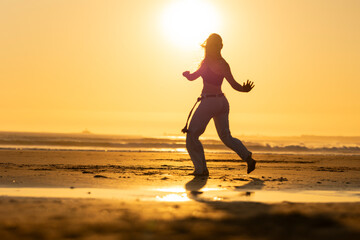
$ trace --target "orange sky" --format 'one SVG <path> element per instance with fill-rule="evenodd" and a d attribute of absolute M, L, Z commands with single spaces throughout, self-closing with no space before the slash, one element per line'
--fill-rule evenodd
<path fill-rule="evenodd" d="M 279 0 L 275 1 L 259 0 L 193 0 L 189 2 L 200 2 L 214 18 L 191 11 L 181 10 L 185 19 L 193 19 L 194 24 L 190 26 L 180 26 L 184 19 L 174 22 L 167 20 L 171 7 L 180 1 L 160 0 L 109 1 L 87 0 L 1 0 L 0 5 L 0 107 L 1 111 L 0 131 L 80 132 L 86 128 L 95 133 L 150 135 L 178 134 L 184 125 L 188 112 L 201 90 L 202 83 L 200 79 L 194 82 L 187 82 L 180 74 L 186 70 L 195 70 L 203 55 L 199 39 L 195 39 L 196 29 L 219 33 L 224 40 L 223 56 L 230 64 L 233 74 L 238 81 L 249 79 L 255 82 L 256 86 L 252 92 L 246 94 L 233 91 L 227 82 L 222 88 L 230 102 L 230 127 L 234 135 L 298 135 L 303 134 L 326 135 L 360 135 L 360 98 L 358 92 L 360 88 L 360 1 L 356 0 Z M 212 122 L 204 136 L 216 134 Z M 165 27 L 164 22 L 174 24 L 173 28 Z"/>

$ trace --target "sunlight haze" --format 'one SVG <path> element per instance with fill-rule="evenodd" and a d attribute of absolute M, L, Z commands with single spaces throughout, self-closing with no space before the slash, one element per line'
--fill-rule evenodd
<path fill-rule="evenodd" d="M 67 132 L 80 132 L 86 129 L 95 133 L 147 135 L 180 134 L 190 109 L 201 92 L 202 79 L 191 82 L 182 77 L 182 71 L 195 71 L 203 57 L 203 50 L 200 45 L 210 33 L 215 32 L 222 36 L 224 45 L 222 54 L 229 64 L 236 80 L 241 83 L 249 79 L 255 82 L 255 88 L 249 93 L 239 93 L 232 89 L 228 83 L 223 83 L 223 90 L 230 102 L 230 122 L 233 135 L 334 135 L 351 136 L 360 135 L 360 43 L 360 1 L 354 0 L 279 0 L 275 1 L 231 0 L 196 0 L 192 1 L 148 0 L 121 1 L 111 0 L 74 0 L 70 1 L 48 0 L 1 0 L 0 5 L 0 106 L 1 110 L 0 131 Z M 211 121 L 204 136 L 217 134 Z"/>

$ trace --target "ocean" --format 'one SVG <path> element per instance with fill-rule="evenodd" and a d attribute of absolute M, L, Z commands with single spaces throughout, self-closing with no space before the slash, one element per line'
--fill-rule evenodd
<path fill-rule="evenodd" d="M 159 136 L 148 137 L 138 136 L 114 135 L 106 135 L 86 133 L 39 133 L 17 132 L 0 132 L 0 149 L 27 150 L 50 151 L 102 151 L 125 152 L 182 152 L 186 153 L 185 142 L 185 135 Z M 243 141 L 250 151 L 257 153 L 283 153 L 322 154 L 341 154 L 360 155 L 360 137 L 311 136 L 307 135 L 302 136 L 286 137 L 252 136 L 235 136 Z M 215 138 L 200 138 L 206 152 L 217 153 L 233 153 L 219 139 Z"/>

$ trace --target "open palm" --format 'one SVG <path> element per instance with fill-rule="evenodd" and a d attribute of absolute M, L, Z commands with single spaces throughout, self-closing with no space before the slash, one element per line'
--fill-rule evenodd
<path fill-rule="evenodd" d="M 251 91 L 254 87 L 255 86 L 253 82 L 248 80 L 247 80 L 246 84 L 245 81 L 242 86 L 243 88 L 243 92 L 247 92 Z"/>

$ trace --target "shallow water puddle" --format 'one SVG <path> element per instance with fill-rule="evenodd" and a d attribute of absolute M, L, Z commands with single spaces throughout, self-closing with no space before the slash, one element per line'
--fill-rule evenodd
<path fill-rule="evenodd" d="M 203 202 L 211 202 L 216 201 L 233 202 L 237 201 L 252 202 L 274 203 L 281 202 L 312 202 L 316 203 L 325 202 L 360 202 L 360 191 L 264 191 L 235 191 L 231 189 L 219 188 L 204 188 L 199 191 L 187 191 L 181 187 L 175 187 L 171 188 L 154 188 L 132 189 L 112 189 L 90 188 L 0 188 L 0 196 L 17 197 L 75 198 L 96 199 L 113 199 L 129 201 L 153 201 L 176 202 L 196 201 Z"/>
<path fill-rule="evenodd" d="M 211 196 L 214 194 L 209 194 L 211 199 L 221 201 L 244 201 L 255 202 L 272 203 L 287 202 L 308 203 L 312 202 L 315 203 L 338 202 L 360 202 L 360 192 L 356 191 L 250 191 L 237 192 L 231 191 L 233 192 L 223 192 L 223 194 L 218 194 L 215 196 Z M 204 200 L 209 200 L 209 197 L 204 196 Z"/>

